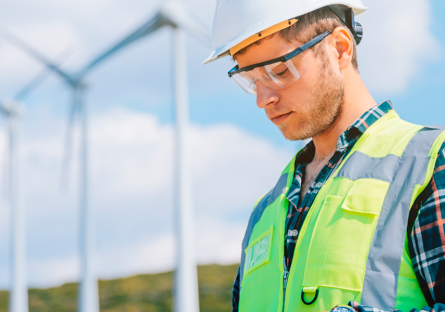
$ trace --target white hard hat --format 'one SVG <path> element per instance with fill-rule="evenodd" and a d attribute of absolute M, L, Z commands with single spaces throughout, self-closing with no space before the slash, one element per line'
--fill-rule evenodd
<path fill-rule="evenodd" d="M 352 24 L 350 28 L 355 28 L 353 18 L 367 9 L 363 4 L 361 0 L 218 0 L 214 17 L 212 34 L 213 52 L 202 64 L 209 63 L 219 58 L 226 56 L 230 54 L 230 49 L 253 36 L 288 20 L 293 20 L 297 17 L 327 6 L 331 7 L 336 14 L 345 22 L 345 9 L 349 8 L 352 15 Z M 357 23 L 357 27 L 361 29 L 361 25 Z M 356 37 L 358 43 L 361 39 Z"/>

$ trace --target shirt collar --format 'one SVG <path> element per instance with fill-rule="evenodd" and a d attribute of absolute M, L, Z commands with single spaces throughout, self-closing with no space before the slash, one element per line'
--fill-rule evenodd
<path fill-rule="evenodd" d="M 372 125 L 391 110 L 393 109 L 391 102 L 388 100 L 371 108 L 358 118 L 350 125 L 346 131 L 341 134 L 337 142 L 337 150 L 341 151 L 348 147 L 351 143 L 356 141 L 357 137 L 359 137 Z"/>

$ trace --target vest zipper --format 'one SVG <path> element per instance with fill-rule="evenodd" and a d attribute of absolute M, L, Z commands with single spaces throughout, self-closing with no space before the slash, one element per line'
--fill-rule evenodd
<path fill-rule="evenodd" d="M 284 312 L 285 308 L 285 299 L 287 283 L 288 282 L 289 270 L 288 271 L 286 264 L 286 260 L 284 256 L 283 259 L 284 271 L 283 288 L 283 309 L 282 311 Z"/>

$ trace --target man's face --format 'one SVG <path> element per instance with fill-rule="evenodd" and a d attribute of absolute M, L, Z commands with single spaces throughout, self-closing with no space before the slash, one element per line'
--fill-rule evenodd
<path fill-rule="evenodd" d="M 280 129 L 286 139 L 291 140 L 299 140 L 314 137 L 326 130 L 332 125 L 341 113 L 344 91 L 344 83 L 340 70 L 335 64 L 335 57 L 330 57 L 326 51 L 316 56 L 312 50 L 308 50 L 303 53 L 308 64 L 308 68 L 301 78 L 291 85 L 283 89 L 275 91 L 266 87 L 260 82 L 256 82 L 257 94 L 257 106 L 264 109 L 268 118 Z M 304 43 L 298 42 L 291 44 L 284 41 L 279 35 L 263 39 L 259 45 L 253 45 L 243 53 L 235 57 L 240 68 L 250 65 L 274 59 L 292 51 Z M 318 44 L 324 45 L 325 41 Z"/>

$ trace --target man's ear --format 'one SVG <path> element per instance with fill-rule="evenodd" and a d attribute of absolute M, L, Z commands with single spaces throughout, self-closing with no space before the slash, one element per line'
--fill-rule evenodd
<path fill-rule="evenodd" d="M 337 27 L 333 32 L 330 37 L 329 43 L 329 47 L 333 49 L 336 56 L 338 65 L 340 70 L 343 70 L 350 66 L 352 61 L 353 51 L 354 48 L 353 41 L 354 40 L 349 33 L 344 27 Z"/>

